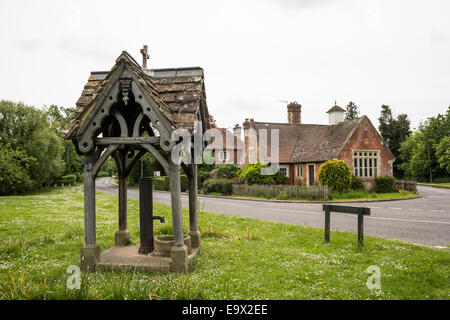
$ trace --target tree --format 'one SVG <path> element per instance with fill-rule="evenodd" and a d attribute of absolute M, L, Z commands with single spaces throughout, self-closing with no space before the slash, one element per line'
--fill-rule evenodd
<path fill-rule="evenodd" d="M 445 164 L 445 152 L 446 137 L 450 136 L 450 106 L 445 114 L 438 114 L 437 116 L 428 118 L 424 123 L 421 123 L 417 131 L 411 134 L 401 145 L 400 152 L 400 156 L 402 160 L 402 167 L 408 177 L 421 181 L 431 181 L 431 177 L 436 178 L 449 176 L 445 165 L 441 167 L 440 157 L 444 156 L 442 160 Z"/>
<path fill-rule="evenodd" d="M 24 151 L 12 149 L 9 144 L 0 144 L 0 195 L 6 195 L 26 191 L 32 187 L 32 183 L 31 178 L 28 172 L 29 165 L 35 161 L 35 159 L 28 156 Z"/>
<path fill-rule="evenodd" d="M 404 172 L 402 169 L 402 161 L 400 155 L 400 151 L 401 143 L 411 134 L 410 127 L 410 121 L 406 114 L 399 114 L 396 120 L 393 116 L 390 107 L 386 105 L 382 105 L 382 110 L 379 118 L 378 119 L 380 124 L 379 126 L 379 130 L 382 137 L 393 154 L 396 158 L 396 161 L 394 165 L 394 176 L 404 176 Z"/>
<path fill-rule="evenodd" d="M 358 108 L 356 104 L 350 101 L 348 105 L 346 106 L 345 119 L 346 120 L 355 120 L 359 118 L 359 113 Z"/>
<path fill-rule="evenodd" d="M 45 183 L 49 183 L 62 174 L 64 165 L 62 160 L 63 148 L 62 138 L 55 131 L 51 126 L 49 117 L 47 112 L 21 103 L 16 103 L 8 101 L 0 101 L 0 143 L 8 144 L 11 149 L 23 151 L 28 157 L 36 159 L 28 165 L 27 170 L 33 185 L 39 186 Z"/>
<path fill-rule="evenodd" d="M 440 164 L 440 167 L 446 169 L 449 174 L 450 172 L 450 136 L 446 136 L 441 139 L 441 140 L 439 144 L 435 147 L 437 159 L 439 164 Z"/>

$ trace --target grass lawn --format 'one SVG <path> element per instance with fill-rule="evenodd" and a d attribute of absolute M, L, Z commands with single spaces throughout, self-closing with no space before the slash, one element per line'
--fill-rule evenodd
<path fill-rule="evenodd" d="M 362 200 L 376 200 L 399 199 L 405 199 L 419 196 L 418 194 L 413 192 L 407 191 L 402 191 L 402 190 L 398 192 L 386 193 L 380 193 L 360 191 L 353 191 L 342 193 L 333 192 L 331 195 L 332 201 L 341 201 Z"/>
<path fill-rule="evenodd" d="M 105 271 L 83 275 L 81 290 L 66 290 L 67 268 L 71 265 L 78 265 L 80 249 L 83 243 L 83 194 L 80 188 L 63 188 L 42 191 L 22 196 L 0 197 L 0 299 L 449 299 L 449 278 L 450 254 L 448 250 L 441 250 L 366 236 L 364 248 L 357 248 L 355 234 L 332 231 L 330 244 L 323 243 L 323 229 L 266 222 L 250 219 L 200 212 L 199 219 L 200 229 L 203 235 L 202 248 L 190 272 L 183 275 L 123 272 L 114 273 Z M 103 250 L 114 245 L 114 232 L 117 228 L 117 197 L 97 192 L 97 240 Z M 129 200 L 128 223 L 132 241 L 137 243 L 139 238 L 138 217 L 138 201 Z M 369 275 L 365 270 L 372 265 L 377 265 L 381 270 L 381 290 L 370 291 L 365 285 Z M 171 232 L 170 208 L 155 203 L 155 213 L 166 216 L 167 224 L 154 223 L 156 234 L 166 234 Z M 184 212 L 185 231 L 188 224 L 187 211 Z"/>
<path fill-rule="evenodd" d="M 355 201 L 387 200 L 392 199 L 404 199 L 416 197 L 419 195 L 413 192 L 407 191 L 403 191 L 388 193 L 380 193 L 360 191 L 350 191 L 342 193 L 335 192 L 331 193 L 331 198 L 329 202 Z M 250 196 L 228 195 L 231 197 L 245 198 L 254 199 L 266 199 L 268 198 Z M 314 200 L 301 200 L 289 199 L 285 197 L 278 197 L 274 200 L 288 200 L 306 202 Z M 212 193 L 209 195 L 222 196 L 224 195 L 218 193 Z M 323 200 L 316 200 L 314 201 L 319 201 L 323 202 Z"/>
<path fill-rule="evenodd" d="M 450 182 L 444 182 L 440 183 L 419 183 L 422 185 L 433 186 L 442 187 L 446 187 L 450 188 Z"/>

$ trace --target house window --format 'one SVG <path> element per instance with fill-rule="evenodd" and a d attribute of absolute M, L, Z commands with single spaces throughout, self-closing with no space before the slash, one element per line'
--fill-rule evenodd
<path fill-rule="evenodd" d="M 220 161 L 224 161 L 228 160 L 228 152 L 225 150 L 221 151 L 219 151 L 219 159 Z"/>
<path fill-rule="evenodd" d="M 303 167 L 300 163 L 300 165 L 297 165 L 297 177 L 303 177 Z"/>
<path fill-rule="evenodd" d="M 287 168 L 285 167 L 280 167 L 280 172 L 286 176 L 288 176 L 287 173 Z"/>
<path fill-rule="evenodd" d="M 354 175 L 363 178 L 373 178 L 377 177 L 378 173 L 378 159 L 379 151 L 353 151 L 353 165 Z"/>

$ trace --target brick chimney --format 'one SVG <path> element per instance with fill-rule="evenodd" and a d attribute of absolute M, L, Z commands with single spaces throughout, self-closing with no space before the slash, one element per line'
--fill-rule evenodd
<path fill-rule="evenodd" d="M 292 102 L 287 105 L 288 115 L 288 123 L 291 124 L 300 124 L 301 122 L 301 105 L 296 102 Z"/>

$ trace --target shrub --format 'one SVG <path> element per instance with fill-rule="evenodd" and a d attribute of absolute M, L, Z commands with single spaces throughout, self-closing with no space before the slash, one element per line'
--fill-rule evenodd
<path fill-rule="evenodd" d="M 285 182 L 287 178 L 279 169 L 276 174 L 272 175 L 261 175 L 261 169 L 267 166 L 259 162 L 255 164 L 247 164 L 246 166 L 242 171 L 239 177 L 244 180 L 246 184 L 253 185 L 258 184 L 256 185 L 271 184 L 281 184 Z"/>
<path fill-rule="evenodd" d="M 160 177 L 153 177 L 153 189 L 155 190 L 170 191 L 170 178 L 167 176 L 162 176 Z M 182 193 L 188 189 L 188 179 L 186 175 L 182 175 L 180 177 L 181 189 Z"/>
<path fill-rule="evenodd" d="M 395 192 L 397 191 L 395 187 L 395 178 L 391 176 L 380 176 L 375 178 L 375 186 L 374 191 L 377 193 L 386 193 Z"/>
<path fill-rule="evenodd" d="M 220 164 L 222 165 L 217 165 L 216 178 L 221 179 L 231 179 L 236 177 L 239 170 L 239 169 L 236 165 L 232 164 Z"/>
<path fill-rule="evenodd" d="M 341 160 L 332 160 L 324 162 L 320 168 L 318 174 L 319 181 L 322 185 L 326 185 L 333 191 L 342 192 L 349 189 L 351 185 L 352 174 L 350 168 L 346 162 Z"/>
<path fill-rule="evenodd" d="M 225 195 L 229 195 L 232 194 L 232 187 L 235 182 L 234 180 L 230 179 L 209 179 L 205 181 L 205 182 L 202 189 L 203 193 L 207 194 L 210 193 L 220 193 Z"/>
<path fill-rule="evenodd" d="M 350 189 L 353 190 L 357 191 L 359 190 L 363 190 L 365 189 L 363 184 L 360 178 L 357 176 L 352 175 Z"/>
<path fill-rule="evenodd" d="M 59 178 L 55 181 L 56 183 L 65 184 L 75 184 L 77 180 L 77 178 L 75 174 L 68 174 L 70 175 L 66 175 Z"/>

